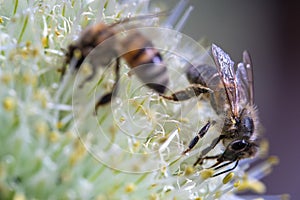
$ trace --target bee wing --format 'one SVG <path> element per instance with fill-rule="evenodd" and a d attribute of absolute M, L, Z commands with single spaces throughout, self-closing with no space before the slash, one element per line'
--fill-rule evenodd
<path fill-rule="evenodd" d="M 236 79 L 238 91 L 238 99 L 239 103 L 245 105 L 248 103 L 250 103 L 250 105 L 253 105 L 254 101 L 254 97 L 253 76 L 253 71 L 250 56 L 248 52 L 244 50 L 243 55 L 243 63 L 239 63 L 237 67 L 236 75 Z"/>
<path fill-rule="evenodd" d="M 253 105 L 254 103 L 254 80 L 253 75 L 252 60 L 250 55 L 248 51 L 244 51 L 243 54 L 243 62 L 246 68 L 248 80 L 248 84 L 249 100 L 250 104 Z"/>
<path fill-rule="evenodd" d="M 224 86 L 226 94 L 232 113 L 234 116 L 238 116 L 238 93 L 236 79 L 234 68 L 234 63 L 231 59 L 229 55 L 226 53 L 219 47 L 214 44 L 212 44 L 212 53 L 220 76 Z"/>
<path fill-rule="evenodd" d="M 243 106 L 244 106 L 248 103 L 250 98 L 249 89 L 249 85 L 247 71 L 245 66 L 244 63 L 239 63 L 237 67 L 236 76 L 236 80 L 238 91 L 238 98 L 237 96 L 240 105 Z"/>

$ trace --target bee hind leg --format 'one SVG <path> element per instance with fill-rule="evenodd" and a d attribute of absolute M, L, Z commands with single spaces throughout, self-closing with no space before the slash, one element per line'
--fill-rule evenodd
<path fill-rule="evenodd" d="M 208 88 L 198 84 L 193 84 L 183 90 L 178 91 L 173 93 L 169 96 L 161 94 L 159 95 L 162 97 L 168 100 L 177 101 L 184 101 L 190 99 L 194 97 L 197 97 L 202 94 L 210 93 L 214 92 L 212 90 Z"/>
<path fill-rule="evenodd" d="M 106 104 L 109 103 L 117 92 L 118 90 L 118 84 L 120 77 L 120 63 L 119 58 L 116 59 L 115 74 L 115 82 L 112 88 L 111 92 L 109 92 L 103 95 L 98 101 L 95 106 L 95 114 L 97 114 L 97 111 L 98 107 Z"/>

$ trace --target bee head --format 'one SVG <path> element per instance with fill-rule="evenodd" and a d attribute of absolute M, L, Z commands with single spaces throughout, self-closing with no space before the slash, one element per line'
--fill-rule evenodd
<path fill-rule="evenodd" d="M 250 158 L 248 157 L 254 156 L 257 150 L 257 146 L 254 142 L 243 139 L 239 139 L 241 140 L 237 140 L 230 142 L 223 154 L 220 156 L 219 160 L 225 161 L 227 160 L 231 161 L 238 160 L 245 158 Z"/>

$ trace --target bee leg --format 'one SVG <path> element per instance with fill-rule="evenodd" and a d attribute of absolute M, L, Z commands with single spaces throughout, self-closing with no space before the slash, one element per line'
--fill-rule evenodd
<path fill-rule="evenodd" d="M 79 86 L 79 88 L 83 88 L 84 84 L 87 82 L 91 81 L 93 79 L 97 72 L 97 69 L 94 65 L 92 68 L 92 72 L 89 76 L 85 78 Z"/>
<path fill-rule="evenodd" d="M 213 175 L 212 177 L 215 177 L 228 172 L 233 170 L 238 166 L 239 160 L 235 160 L 237 161 L 231 161 L 215 168 L 213 169 L 215 170 L 219 169 L 228 165 L 234 162 L 236 162 L 234 166 L 231 168 L 218 173 Z"/>
<path fill-rule="evenodd" d="M 194 164 L 195 167 L 198 164 L 202 164 L 204 160 L 209 159 L 216 159 L 220 157 L 220 155 L 212 156 L 208 156 L 202 157 L 204 156 L 201 156 L 206 154 L 211 150 L 223 139 L 224 139 L 225 136 L 224 135 L 220 135 L 219 137 L 214 140 L 213 139 L 212 145 L 202 151 L 201 154 L 197 160 Z M 212 167 L 214 167 L 213 165 Z"/>
<path fill-rule="evenodd" d="M 178 91 L 174 93 L 169 96 L 168 96 L 161 94 L 159 95 L 166 99 L 174 101 L 182 101 L 187 100 L 194 97 L 198 97 L 201 94 L 207 93 L 211 93 L 214 92 L 210 89 L 206 87 L 202 86 L 198 84 L 193 84 L 191 85 L 185 89 L 180 91 Z"/>
<path fill-rule="evenodd" d="M 208 122 L 204 127 L 202 127 L 198 133 L 189 144 L 188 148 L 181 154 L 186 154 L 188 152 L 198 143 L 199 139 L 203 137 L 206 133 L 210 127 L 211 123 L 212 122 Z"/>
<path fill-rule="evenodd" d="M 119 58 L 116 59 L 115 76 L 115 82 L 112 88 L 111 92 L 107 93 L 101 97 L 98 101 L 95 106 L 95 114 L 97 114 L 97 110 L 99 106 L 109 103 L 116 93 L 117 93 L 118 89 L 118 84 L 120 77 L 120 63 Z"/>
<path fill-rule="evenodd" d="M 61 83 L 65 75 L 66 69 L 66 63 L 64 63 L 64 64 L 61 68 L 57 69 L 59 70 L 57 71 L 61 73 L 60 77 L 60 81 Z"/>
<path fill-rule="evenodd" d="M 201 165 L 202 164 L 204 160 L 211 159 L 215 159 L 219 158 L 219 155 L 215 155 L 217 156 L 210 156 L 202 157 L 200 156 L 196 161 L 194 164 L 195 167 L 198 163 L 199 164 Z"/>

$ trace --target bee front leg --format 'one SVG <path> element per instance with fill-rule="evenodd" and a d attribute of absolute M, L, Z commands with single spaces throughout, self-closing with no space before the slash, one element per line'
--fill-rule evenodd
<path fill-rule="evenodd" d="M 203 150 L 201 153 L 201 154 L 197 160 L 194 164 L 195 167 L 198 164 L 202 164 L 204 160 L 211 159 L 215 159 L 220 158 L 221 155 L 211 156 L 207 156 L 203 157 L 203 155 L 205 155 L 214 148 L 215 148 L 216 145 L 223 139 L 224 139 L 225 136 L 224 135 L 220 135 L 219 137 L 213 140 L 212 145 L 211 145 Z"/>
<path fill-rule="evenodd" d="M 209 129 L 211 124 L 211 122 L 209 122 L 203 127 L 202 127 L 198 133 L 189 144 L 188 148 L 181 154 L 186 154 L 188 152 L 198 143 L 199 139 L 203 137 Z"/>
<path fill-rule="evenodd" d="M 117 93 L 118 89 L 118 84 L 120 77 L 120 61 L 119 56 L 116 60 L 115 75 L 115 82 L 112 88 L 111 92 L 109 92 L 102 96 L 98 101 L 95 106 L 95 114 L 97 114 L 97 111 L 98 107 L 103 105 L 109 103 L 116 93 Z"/>
<path fill-rule="evenodd" d="M 210 93 L 214 92 L 212 90 L 208 88 L 198 84 L 193 84 L 191 85 L 185 89 L 171 94 L 172 95 L 168 96 L 161 94 L 159 95 L 166 99 L 174 101 L 182 101 L 187 100 L 194 97 L 198 97 L 201 94 Z"/>

